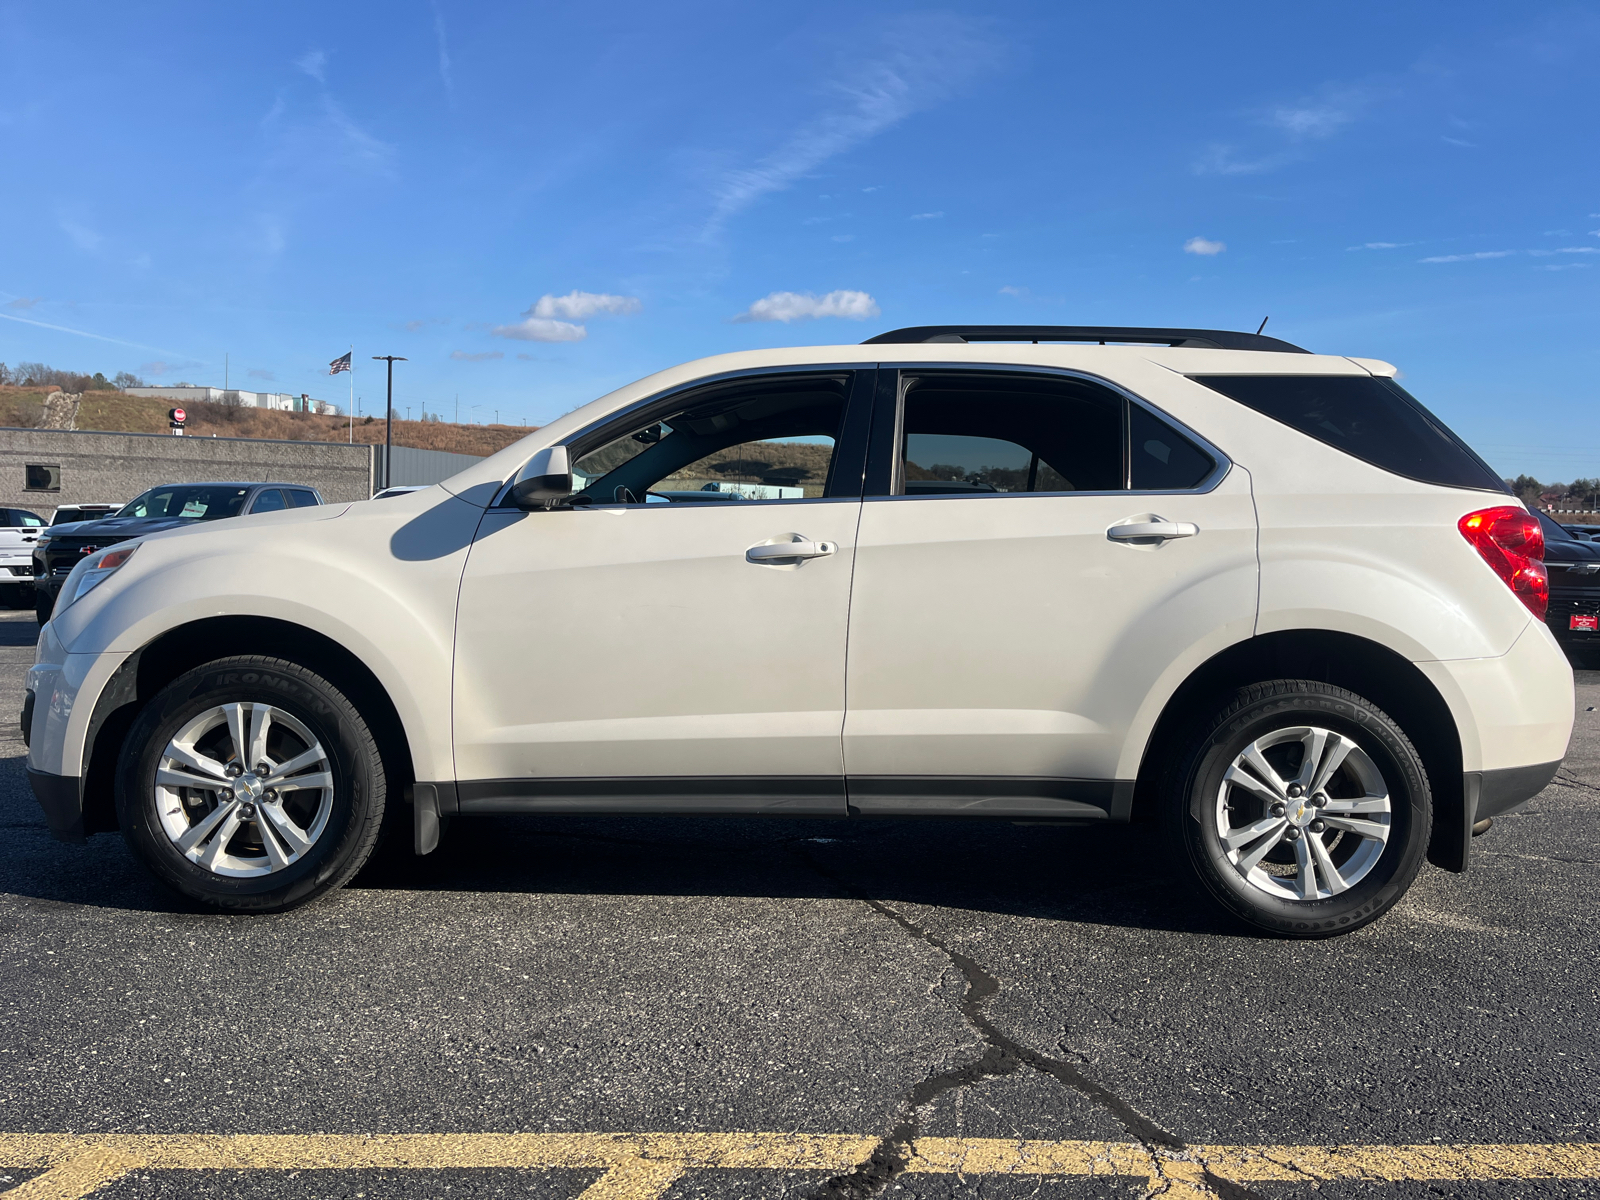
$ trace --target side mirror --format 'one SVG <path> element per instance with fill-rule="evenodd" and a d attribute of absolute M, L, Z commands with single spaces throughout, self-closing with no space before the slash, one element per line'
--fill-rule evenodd
<path fill-rule="evenodd" d="M 573 492 L 573 483 L 568 452 L 566 446 L 554 446 L 539 451 L 519 472 L 513 483 L 510 494 L 513 504 L 522 509 L 544 508 L 552 501 L 568 498 Z"/>

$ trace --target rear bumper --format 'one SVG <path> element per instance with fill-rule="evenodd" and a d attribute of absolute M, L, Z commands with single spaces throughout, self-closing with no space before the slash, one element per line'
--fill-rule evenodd
<path fill-rule="evenodd" d="M 1516 810 L 1542 792 L 1554 779 L 1561 765 L 1561 759 L 1556 761 L 1528 766 L 1467 773 L 1464 782 L 1468 808 L 1467 827 L 1487 817 L 1497 817 Z"/>
<path fill-rule="evenodd" d="M 81 787 L 81 780 L 77 777 L 55 775 L 28 768 L 29 781 L 36 798 L 40 804 L 51 832 L 59 840 L 71 843 L 82 843 L 85 839 Z"/>

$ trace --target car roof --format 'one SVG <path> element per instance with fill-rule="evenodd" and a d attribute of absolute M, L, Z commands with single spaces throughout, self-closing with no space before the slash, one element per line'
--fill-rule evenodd
<path fill-rule="evenodd" d="M 201 480 L 158 484 L 144 490 L 151 491 L 166 487 L 236 487 L 245 489 L 256 488 L 288 487 L 316 491 L 312 485 L 271 481 L 247 481 Z"/>

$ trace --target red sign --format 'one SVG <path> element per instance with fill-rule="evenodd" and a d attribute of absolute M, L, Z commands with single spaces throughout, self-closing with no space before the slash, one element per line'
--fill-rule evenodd
<path fill-rule="evenodd" d="M 1569 619 L 1569 630 L 1591 632 L 1600 632 L 1600 615 L 1590 614 L 1572 614 Z"/>
<path fill-rule="evenodd" d="M 170 419 L 173 423 L 180 424 L 186 422 L 186 411 L 181 408 L 173 408 L 169 414 Z"/>

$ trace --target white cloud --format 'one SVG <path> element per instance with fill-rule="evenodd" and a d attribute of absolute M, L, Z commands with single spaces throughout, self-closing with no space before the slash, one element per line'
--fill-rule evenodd
<path fill-rule="evenodd" d="M 820 297 L 812 293 L 774 292 L 752 304 L 749 309 L 734 318 L 734 322 L 756 322 L 779 321 L 787 323 L 797 320 L 832 317 L 860 320 L 880 315 L 879 306 L 870 294 L 862 291 L 836 290 Z"/>
<path fill-rule="evenodd" d="M 1589 231 L 1589 236 L 1600 236 L 1600 229 L 1596 229 L 1598 230 Z M 1600 215 L 1600 214 L 1591 214 L 1591 216 Z"/>
<path fill-rule="evenodd" d="M 1025 287 L 1018 287 L 1010 285 L 1006 285 L 997 290 L 999 294 L 1021 298 L 1028 294 L 1029 289 Z"/>
<path fill-rule="evenodd" d="M 1271 114 L 1268 122 L 1298 138 L 1323 138 L 1329 136 L 1353 119 L 1353 114 L 1346 106 L 1330 103 L 1293 107 L 1280 107 Z"/>
<path fill-rule="evenodd" d="M 438 70 L 447 93 L 453 99 L 454 91 L 450 57 L 448 51 L 444 20 L 438 1 L 434 0 L 433 6 L 434 24 L 438 53 Z"/>
<path fill-rule="evenodd" d="M 638 312 L 642 304 L 637 297 L 582 292 L 575 290 L 563 296 L 545 294 L 523 315 L 529 317 L 581 320 L 600 315 L 623 315 Z"/>
<path fill-rule="evenodd" d="M 1410 243 L 1370 242 L 1348 247 L 1346 251 L 1371 250 L 1382 250 L 1405 247 L 1414 244 Z"/>
<path fill-rule="evenodd" d="M 492 327 L 491 335 L 518 340 L 548 342 L 573 342 L 587 338 L 586 326 L 567 322 L 530 316 L 517 323 Z"/>
<path fill-rule="evenodd" d="M 1575 263 L 1549 264 L 1544 264 L 1540 269 L 1551 271 L 1558 271 L 1572 269 L 1585 269 L 1593 265 L 1589 263 Z"/>
<path fill-rule="evenodd" d="M 325 68 L 327 61 L 327 54 L 319 49 L 311 49 L 294 61 L 294 65 L 300 70 L 320 83 L 325 81 Z"/>
<path fill-rule="evenodd" d="M 1445 143 L 1459 147 L 1466 148 L 1476 148 L 1476 143 L 1445 135 L 1441 137 Z"/>
<path fill-rule="evenodd" d="M 971 22 L 952 16 L 924 13 L 894 23 L 886 32 L 884 52 L 843 70 L 825 89 L 836 98 L 833 105 L 795 132 L 783 145 L 751 166 L 726 172 L 714 188 L 713 210 L 704 230 L 704 237 L 716 233 L 725 222 L 764 196 L 786 189 L 831 158 L 848 151 L 944 99 L 971 76 L 990 67 L 998 58 L 996 47 Z"/>
<path fill-rule="evenodd" d="M 861 189 L 863 193 L 871 193 L 882 189 L 885 185 L 872 185 L 874 186 L 866 187 Z"/>
<path fill-rule="evenodd" d="M 471 353 L 455 349 L 450 356 L 452 360 L 474 362 L 504 359 L 504 352 L 496 351 Z"/>
<path fill-rule="evenodd" d="M 1264 173 L 1274 170 L 1291 160 L 1292 154 L 1281 152 L 1250 160 L 1238 159 L 1232 146 L 1214 143 L 1206 149 L 1194 164 L 1193 169 L 1195 174 L 1240 175 Z"/>
<path fill-rule="evenodd" d="M 1214 256 L 1226 250 L 1226 244 L 1220 241 L 1211 240 L 1196 235 L 1183 244 L 1183 252 L 1203 256 Z"/>
<path fill-rule="evenodd" d="M 945 215 L 943 211 L 934 211 L 914 214 L 909 218 L 912 220 L 924 220 L 937 219 L 941 218 Z"/>
<path fill-rule="evenodd" d="M 1435 256 L 1428 257 L 1418 261 L 1424 263 L 1447 263 L 1500 258 L 1513 255 L 1518 252 L 1512 250 L 1481 252 L 1464 254 Z"/>
<path fill-rule="evenodd" d="M 64 219 L 59 222 L 59 226 L 71 239 L 79 249 L 87 251 L 96 250 L 104 238 L 96 231 L 74 221 Z"/>

